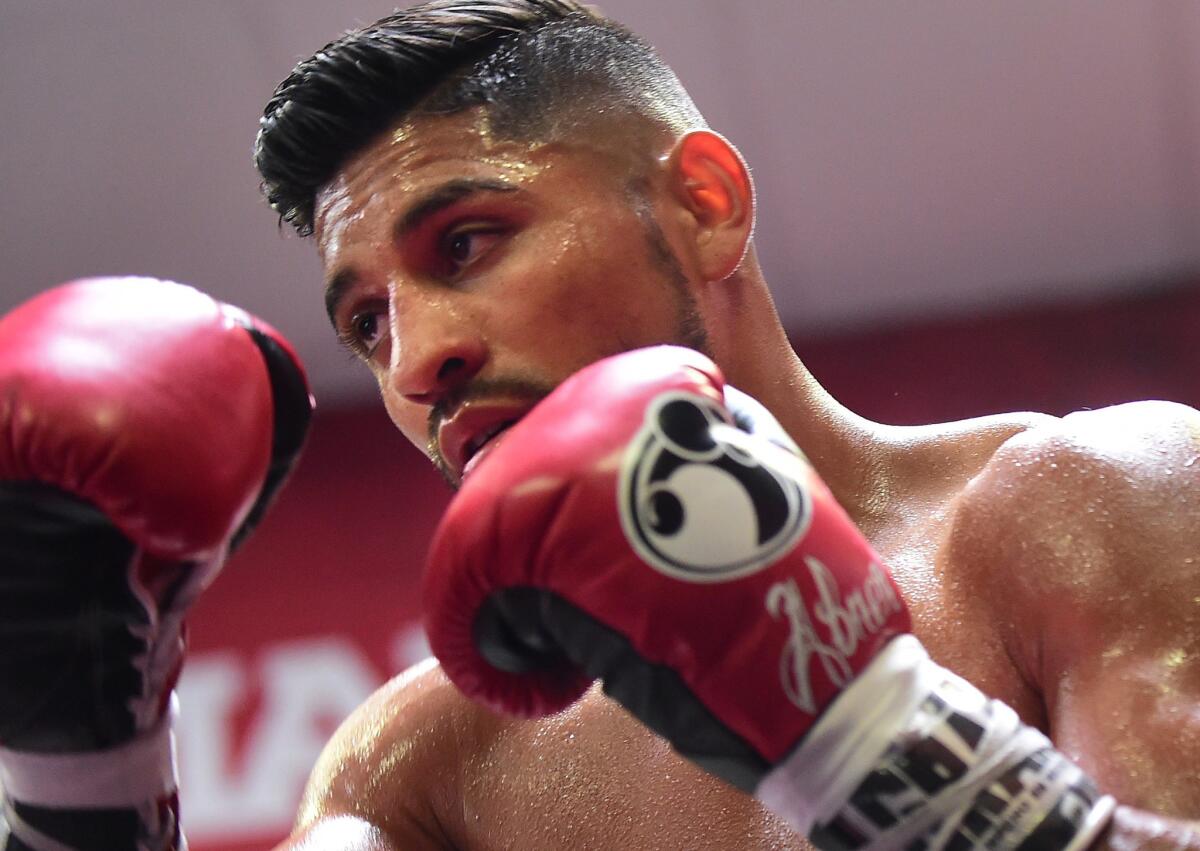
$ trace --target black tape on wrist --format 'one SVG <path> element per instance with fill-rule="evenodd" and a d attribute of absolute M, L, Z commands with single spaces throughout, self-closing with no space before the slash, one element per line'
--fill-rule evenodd
<path fill-rule="evenodd" d="M 1011 711 L 994 700 L 980 706 L 958 699 L 961 686 L 949 682 L 928 695 L 911 722 L 831 819 L 811 830 L 810 839 L 823 851 L 860 851 L 903 848 L 910 851 L 1070 851 L 1085 848 L 1107 822 L 1113 804 L 1078 767 L 1051 746 L 1042 734 L 1021 724 L 1014 729 L 997 721 Z"/>

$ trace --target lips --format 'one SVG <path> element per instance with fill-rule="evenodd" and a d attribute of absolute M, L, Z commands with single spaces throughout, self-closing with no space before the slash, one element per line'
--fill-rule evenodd
<path fill-rule="evenodd" d="M 480 402 L 466 402 L 439 426 L 437 436 L 438 446 L 444 461 L 456 478 L 461 479 L 472 471 L 500 440 L 509 428 L 524 416 L 533 406 L 532 402 Z"/>
<path fill-rule="evenodd" d="M 475 437 L 469 440 L 466 447 L 466 456 L 465 463 L 469 463 L 476 454 L 494 438 L 518 421 L 515 419 L 505 421 L 487 429 Z"/>
<path fill-rule="evenodd" d="M 495 447 L 499 445 L 510 426 L 516 423 L 516 419 L 505 424 L 500 428 L 492 432 L 486 439 L 479 443 L 475 451 L 468 456 L 462 468 L 461 478 L 465 479 L 471 472 Z"/>

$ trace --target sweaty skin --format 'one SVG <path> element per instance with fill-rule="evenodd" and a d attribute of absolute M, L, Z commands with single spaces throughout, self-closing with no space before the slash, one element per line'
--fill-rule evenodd
<path fill-rule="evenodd" d="M 1123 805 L 1100 846 L 1113 849 L 1200 847 L 1181 820 L 1200 814 L 1200 542 L 1200 414 L 1181 405 L 1142 403 L 1057 418 L 1019 413 L 920 428 L 885 427 L 856 417 L 823 392 L 790 349 L 751 249 L 754 195 L 738 154 L 714 133 L 660 134 L 643 146 L 615 143 L 602 126 L 584 137 L 534 143 L 494 140 L 479 114 L 409 119 L 351 161 L 318 197 L 316 237 L 331 286 L 327 302 L 339 333 L 372 367 L 393 422 L 455 482 L 459 472 L 434 441 L 438 425 L 466 407 L 483 419 L 526 407 L 576 369 L 609 353 L 652 343 L 679 341 L 692 311 L 703 320 L 706 345 L 733 384 L 761 400 L 779 418 L 892 569 L 912 612 L 915 632 L 935 658 L 1042 729 Z M 339 729 L 314 770 L 293 837 L 281 849 L 782 849 L 808 846 L 755 802 L 688 764 L 596 690 L 559 716 L 534 722 L 498 717 L 465 700 L 430 661 L 384 686 Z M 631 202 L 629 186 L 641 187 L 642 208 Z"/>

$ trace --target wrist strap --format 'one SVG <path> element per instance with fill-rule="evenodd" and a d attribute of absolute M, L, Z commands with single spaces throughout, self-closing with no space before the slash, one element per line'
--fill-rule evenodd
<path fill-rule="evenodd" d="M 32 851 L 78 851 L 29 825 L 16 811 L 9 799 L 5 798 L 3 802 L 3 810 L 0 814 L 0 847 L 7 851 L 13 846 L 32 849 Z"/>
<path fill-rule="evenodd" d="M 177 801 L 174 797 L 168 801 L 150 802 L 135 810 L 40 810 L 36 816 L 25 817 L 20 810 L 30 810 L 5 798 L 0 809 L 0 848 L 4 851 L 188 851 L 186 840 L 178 828 Z M 121 816 L 134 815 L 136 824 Z M 96 819 L 97 813 L 104 815 Z"/>
<path fill-rule="evenodd" d="M 177 711 L 177 699 L 172 696 L 169 708 L 151 729 L 118 747 L 100 751 L 67 754 L 22 752 L 0 748 L 0 784 L 11 799 L 27 804 L 43 807 L 92 809 L 111 808 L 135 808 L 145 803 L 171 795 L 177 788 L 172 724 Z"/>
<path fill-rule="evenodd" d="M 798 747 L 763 778 L 755 792 L 756 797 L 775 813 L 781 815 L 800 833 L 808 837 L 817 823 L 830 819 L 900 734 L 926 694 L 937 685 L 937 671 L 920 642 L 909 634 L 894 639 L 824 712 Z"/>
<path fill-rule="evenodd" d="M 1053 748 L 1043 734 L 1021 723 L 1013 709 L 984 695 L 960 678 L 932 662 L 916 638 L 908 635 L 895 638 L 826 711 L 796 750 L 764 777 L 755 795 L 825 851 L 880 851 L 903 848 L 924 851 L 1080 849 L 1103 829 L 1112 810 L 1112 799 L 1102 798 L 1086 775 Z"/>

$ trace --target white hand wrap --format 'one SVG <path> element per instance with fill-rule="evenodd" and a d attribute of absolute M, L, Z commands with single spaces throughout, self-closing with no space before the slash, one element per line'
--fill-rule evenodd
<path fill-rule="evenodd" d="M 1026 851 L 1075 851 L 1086 847 L 1105 826 L 1113 808 L 1112 798 L 1099 796 L 1090 780 L 1039 732 L 1021 723 L 1012 708 L 986 697 L 962 679 L 932 662 L 915 637 L 903 636 L 892 641 L 823 715 L 799 747 L 761 781 L 755 796 L 825 851 L 888 851 L 905 847 L 925 851 L 1000 851 L 1025 845 Z"/>
<path fill-rule="evenodd" d="M 34 806 L 69 809 L 136 808 L 170 795 L 177 789 L 172 724 L 177 711 L 176 700 L 173 696 L 169 709 L 153 728 L 121 746 L 107 750 L 85 753 L 65 754 L 20 752 L 0 748 L 0 783 L 10 799 Z"/>

